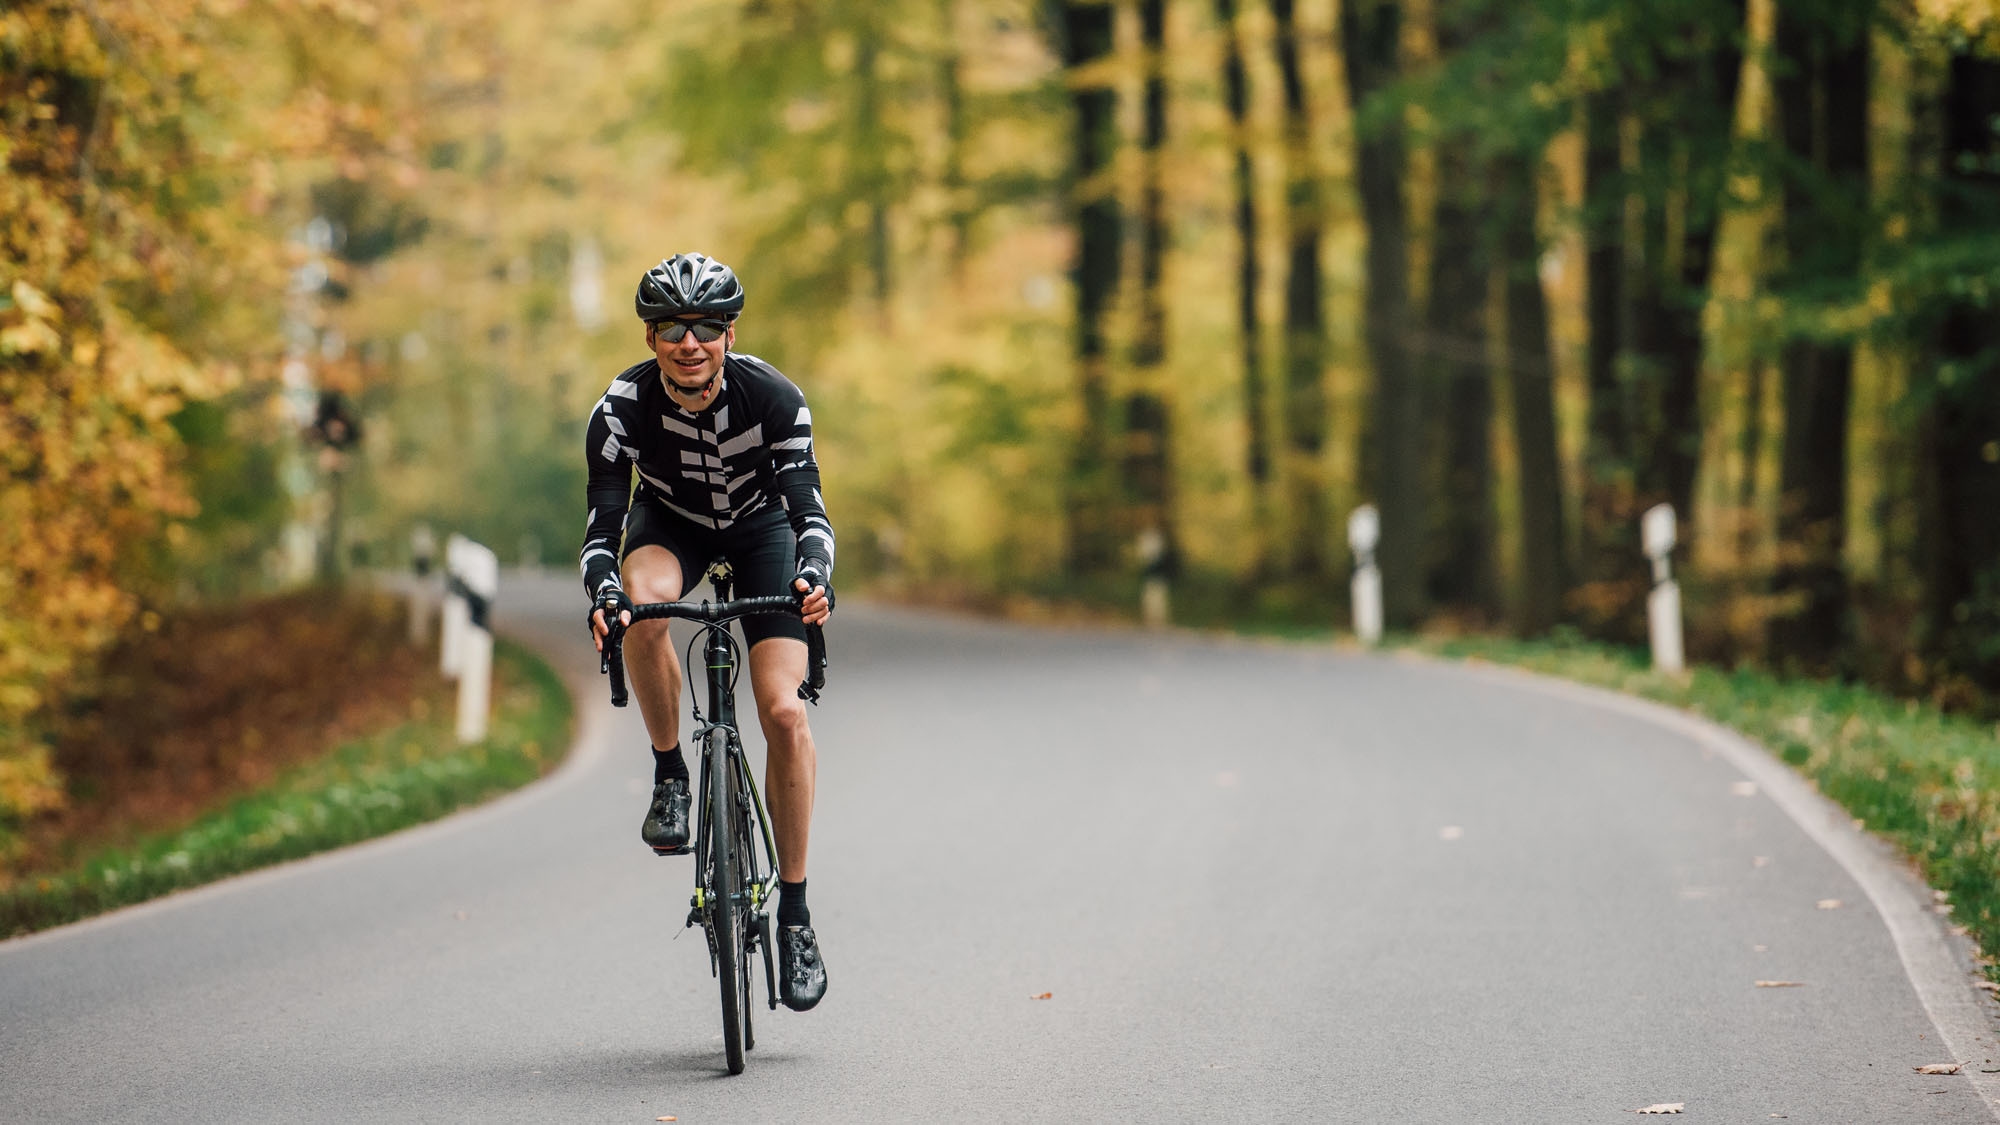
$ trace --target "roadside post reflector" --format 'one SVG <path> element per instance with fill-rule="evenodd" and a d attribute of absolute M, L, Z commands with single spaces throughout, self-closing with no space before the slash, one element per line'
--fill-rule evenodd
<path fill-rule="evenodd" d="M 1647 510 L 1642 517 L 1642 546 L 1652 565 L 1652 587 L 1647 600 L 1649 630 L 1655 670 L 1677 674 L 1685 671 L 1680 590 L 1670 573 L 1670 555 L 1677 541 L 1675 512 L 1670 504 L 1660 503 Z"/>
<path fill-rule="evenodd" d="M 460 549 L 458 587 L 466 621 L 460 645 L 457 739 L 461 744 L 481 741 L 486 736 L 490 706 L 493 641 L 491 614 L 497 588 L 499 570 L 496 553 L 484 546 L 465 539 Z"/>
<path fill-rule="evenodd" d="M 1355 568 L 1351 581 L 1351 594 L 1353 626 L 1357 637 L 1364 645 L 1373 646 L 1379 643 L 1383 629 L 1381 576 L 1375 560 L 1375 552 L 1380 536 L 1379 511 L 1372 505 L 1362 505 L 1351 513 L 1348 522 L 1348 540 L 1355 557 Z"/>
<path fill-rule="evenodd" d="M 465 548 L 472 545 L 471 541 L 456 533 L 447 538 L 445 558 L 444 593 L 441 614 L 440 670 L 447 679 L 457 679 L 460 673 L 464 638 L 469 626 L 469 611 L 465 600 L 463 579 Z"/>
<path fill-rule="evenodd" d="M 434 533 L 428 524 L 418 523 L 411 530 L 411 554 L 413 575 L 409 598 L 409 635 L 412 646 L 420 646 L 428 630 L 432 595 L 432 585 L 429 579 L 435 561 L 436 545 Z"/>

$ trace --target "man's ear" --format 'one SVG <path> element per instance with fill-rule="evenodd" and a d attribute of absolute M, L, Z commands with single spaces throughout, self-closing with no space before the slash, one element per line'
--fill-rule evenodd
<path fill-rule="evenodd" d="M 645 335 L 646 345 L 649 350 L 653 350 L 655 346 L 657 328 L 655 324 L 647 322 L 645 326 Z"/>
<path fill-rule="evenodd" d="M 733 350 L 735 335 L 733 324 L 726 330 L 724 339 L 725 345 L 725 351 Z"/>

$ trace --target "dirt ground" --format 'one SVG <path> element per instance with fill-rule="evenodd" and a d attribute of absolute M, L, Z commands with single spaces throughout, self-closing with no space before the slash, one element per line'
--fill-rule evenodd
<path fill-rule="evenodd" d="M 62 868 L 86 851 L 185 825 L 202 813 L 357 735 L 431 713 L 447 704 L 446 683 L 436 668 L 435 649 L 411 647 L 402 603 L 381 597 L 314 590 L 229 607 L 190 610 L 166 616 L 156 631 L 137 635 L 110 654 L 96 688 L 73 708 L 61 726 L 56 763 L 67 780 L 69 807 L 30 826 L 25 855 L 1 878 Z"/>

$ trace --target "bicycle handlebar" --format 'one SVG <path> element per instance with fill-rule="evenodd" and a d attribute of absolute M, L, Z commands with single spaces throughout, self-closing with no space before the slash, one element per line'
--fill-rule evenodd
<path fill-rule="evenodd" d="M 716 625 L 754 615 L 799 614 L 799 601 L 792 596 L 774 595 L 742 598 L 723 601 L 647 603 L 631 607 L 632 621 L 681 618 Z M 623 669 L 622 642 L 625 627 L 612 622 L 601 656 L 600 671 L 610 676 L 611 700 L 615 707 L 626 707 L 629 698 Z M 808 678 L 798 689 L 801 698 L 816 703 L 822 687 L 827 660 L 823 632 L 820 626 L 807 624 L 805 628 L 808 651 Z"/>

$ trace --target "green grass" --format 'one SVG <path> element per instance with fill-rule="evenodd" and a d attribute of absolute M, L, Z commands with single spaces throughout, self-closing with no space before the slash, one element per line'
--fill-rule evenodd
<path fill-rule="evenodd" d="M 0 896 L 0 938 L 32 932 L 243 872 L 360 841 L 433 819 L 520 786 L 542 775 L 565 751 L 571 732 L 572 703 L 554 670 L 519 646 L 501 639 L 495 648 L 495 697 L 488 738 L 463 748 L 455 743 L 453 713 L 404 724 L 349 743 L 177 831 L 90 856 L 68 871 L 23 881 Z"/>
<path fill-rule="evenodd" d="M 1947 895 L 1953 916 L 1985 951 L 2000 950 L 2000 734 L 1992 724 L 1850 684 L 1779 677 L 1760 670 L 1696 667 L 1685 678 L 1654 674 L 1645 653 L 1568 640 L 1529 642 L 1489 638 L 1409 641 L 1412 648 L 1446 657 L 1487 660 L 1641 696 L 1685 709 L 1731 728 L 1770 749 L 1870 829 L 1895 843 L 1916 863 L 1931 886 Z"/>

